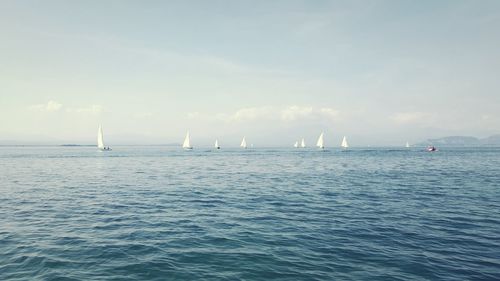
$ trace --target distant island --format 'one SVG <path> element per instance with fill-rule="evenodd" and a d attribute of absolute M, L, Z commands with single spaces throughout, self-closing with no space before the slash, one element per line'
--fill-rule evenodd
<path fill-rule="evenodd" d="M 446 146 L 500 146 L 500 133 L 499 135 L 495 135 L 484 138 L 478 138 L 470 136 L 449 136 L 441 138 L 433 139 L 428 139 L 428 140 L 418 144 L 423 146 L 427 145 Z"/>
<path fill-rule="evenodd" d="M 85 147 L 94 146 L 96 145 L 82 144 L 63 144 L 59 146 L 72 147 Z"/>

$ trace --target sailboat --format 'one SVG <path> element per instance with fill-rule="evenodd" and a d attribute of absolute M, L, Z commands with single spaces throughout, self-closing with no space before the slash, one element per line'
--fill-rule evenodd
<path fill-rule="evenodd" d="M 188 131 L 185 138 L 185 139 L 183 143 L 182 147 L 187 150 L 187 149 L 191 149 L 193 148 L 190 141 L 190 135 Z"/>
<path fill-rule="evenodd" d="M 102 125 L 99 125 L 98 131 L 97 142 L 97 146 L 100 151 L 108 151 L 113 150 L 108 146 L 107 148 L 104 144 L 103 138 L 103 134 Z"/>
<path fill-rule="evenodd" d="M 410 145 L 408 141 L 407 141 L 405 146 L 406 148 L 410 148 Z"/>
<path fill-rule="evenodd" d="M 299 144 L 297 140 L 294 145 L 294 148 L 298 148 L 299 146 Z"/>
<path fill-rule="evenodd" d="M 217 138 L 215 141 L 215 146 L 214 144 L 215 149 L 220 149 L 220 147 Z"/>
<path fill-rule="evenodd" d="M 305 148 L 306 147 L 304 138 L 302 138 L 301 143 L 301 148 Z"/>
<path fill-rule="evenodd" d="M 342 141 L 341 146 L 342 148 L 347 149 L 349 147 L 347 141 L 346 136 L 344 136 Z"/>
<path fill-rule="evenodd" d="M 240 145 L 240 147 L 244 148 L 245 150 L 247 147 L 247 145 L 245 137 L 244 136 Z"/>
<path fill-rule="evenodd" d="M 322 132 L 319 137 L 316 145 L 318 145 L 316 146 L 322 149 L 324 149 L 324 133 Z"/>

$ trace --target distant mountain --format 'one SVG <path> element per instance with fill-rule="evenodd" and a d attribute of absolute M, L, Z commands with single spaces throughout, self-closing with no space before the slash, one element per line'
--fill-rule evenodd
<path fill-rule="evenodd" d="M 451 146 L 473 146 L 480 145 L 480 141 L 478 138 L 467 136 L 450 136 L 446 137 L 437 139 L 429 139 L 428 141 L 433 144 L 435 145 L 439 145 L 444 146 L 442 145 Z"/>
<path fill-rule="evenodd" d="M 59 146 L 72 147 L 85 147 L 94 146 L 96 145 L 84 144 L 62 144 Z"/>
<path fill-rule="evenodd" d="M 495 146 L 500 145 L 500 135 L 495 135 L 488 137 L 480 140 L 480 141 L 482 145 L 486 145 Z"/>
<path fill-rule="evenodd" d="M 27 141 L 9 140 L 0 140 L 0 146 L 41 146 L 54 145 L 54 143 L 46 141 L 42 141 L 38 142 L 34 141 Z"/>
<path fill-rule="evenodd" d="M 429 139 L 426 141 L 419 144 L 420 145 L 425 145 L 448 146 L 500 146 L 500 135 L 494 135 L 489 137 L 481 139 L 475 137 L 467 136 L 449 136 L 441 138 L 433 139 Z"/>

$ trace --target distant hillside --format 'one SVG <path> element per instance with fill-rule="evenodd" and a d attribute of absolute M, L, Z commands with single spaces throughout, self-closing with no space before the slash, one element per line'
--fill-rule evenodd
<path fill-rule="evenodd" d="M 427 141 L 431 143 L 431 144 L 443 146 L 445 145 L 448 146 L 475 146 L 480 145 L 480 141 L 478 138 L 467 136 L 447 136 L 449 137 L 445 137 L 437 139 L 430 139 Z"/>
<path fill-rule="evenodd" d="M 89 144 L 63 144 L 59 146 L 72 147 L 85 147 L 96 146 L 92 144 L 93 145 Z"/>
<path fill-rule="evenodd" d="M 449 136 L 441 138 L 433 139 L 429 139 L 426 141 L 419 144 L 420 145 L 425 145 L 448 146 L 500 146 L 500 135 L 494 135 L 489 137 L 481 139 L 475 137 L 467 136 Z"/>
<path fill-rule="evenodd" d="M 500 135 L 494 135 L 480 140 L 482 145 L 487 145 L 496 146 L 500 145 Z"/>

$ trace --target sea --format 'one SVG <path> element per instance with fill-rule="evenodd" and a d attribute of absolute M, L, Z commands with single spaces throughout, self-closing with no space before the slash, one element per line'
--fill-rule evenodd
<path fill-rule="evenodd" d="M 95 147 L 39 146 L 0 146 L 0 280 L 500 280 L 500 148 L 441 148 L 435 153 L 426 152 L 424 148 L 353 148 L 345 151 L 335 147 L 323 150 L 278 148 L 226 149 L 196 148 L 191 151 L 165 146 L 115 146 L 111 152 L 98 152 Z"/>

